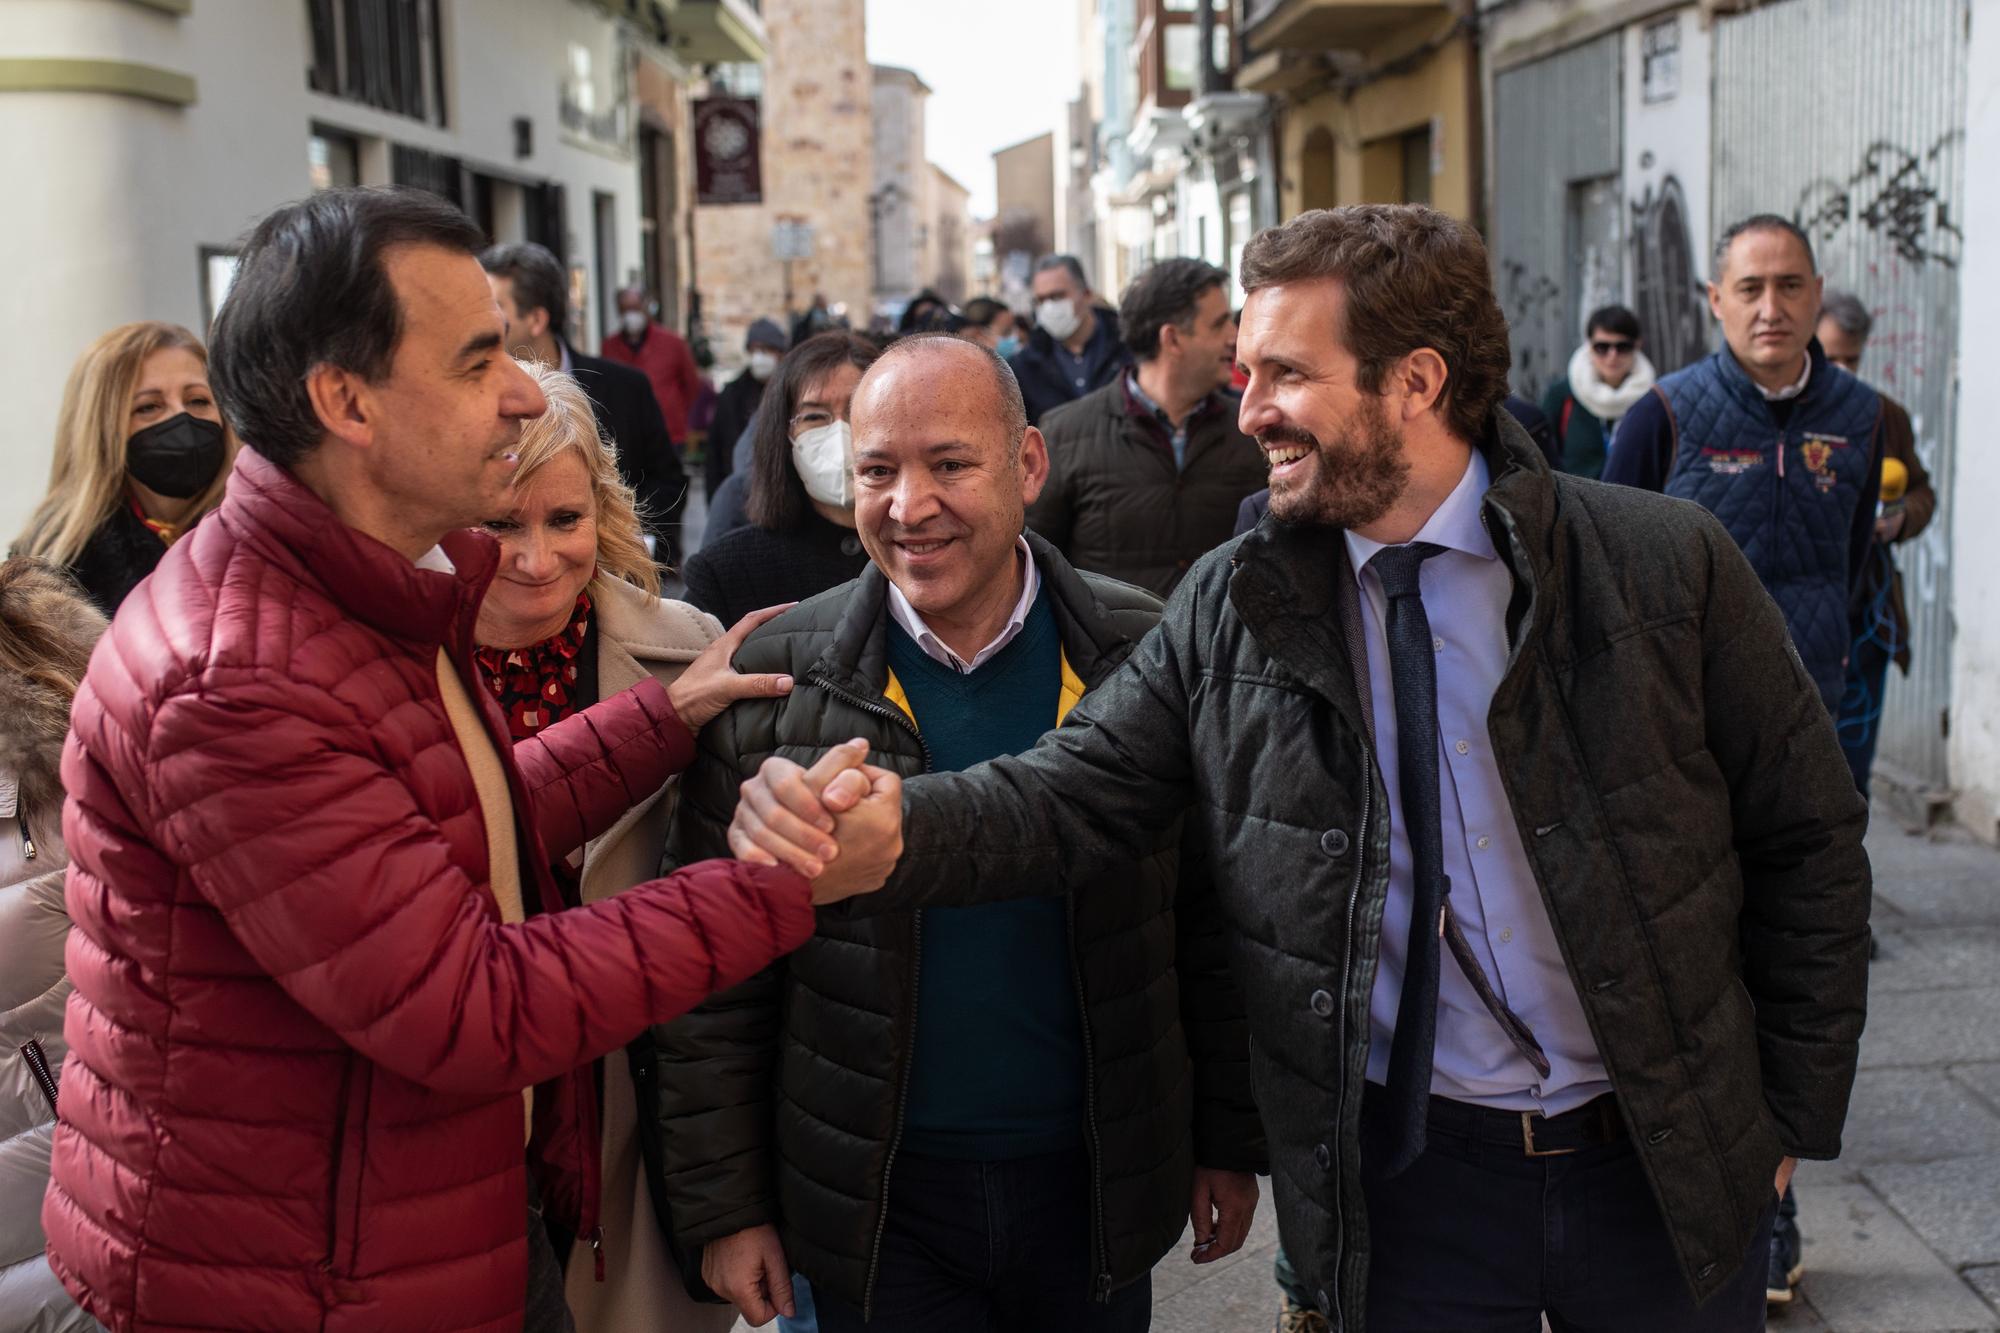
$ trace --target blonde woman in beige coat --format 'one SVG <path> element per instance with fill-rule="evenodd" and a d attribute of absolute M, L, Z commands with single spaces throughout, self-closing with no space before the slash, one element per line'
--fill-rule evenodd
<path fill-rule="evenodd" d="M 24 1050 L 36 1042 L 52 1078 L 60 1076 L 67 981 L 64 954 L 70 924 L 64 902 L 65 851 L 61 833 L 63 793 L 58 767 L 74 695 L 92 647 L 104 629 L 105 619 L 64 572 L 38 560 L 16 559 L 0 564 L 0 1329 L 60 1333 L 98 1328 L 71 1300 L 46 1263 L 39 1213 L 49 1174 L 54 1111 Z"/>
<path fill-rule="evenodd" d="M 620 481 L 614 453 L 599 435 L 588 399 L 572 377 L 547 366 L 529 365 L 548 401 L 548 412 L 524 426 L 511 510 L 484 524 L 502 545 L 501 562 L 476 624 L 477 660 L 518 741 L 573 713 L 650 676 L 669 686 L 685 673 L 705 682 L 682 709 L 687 726 L 695 730 L 737 698 L 786 692 L 789 678 L 737 676 L 726 665 L 744 635 L 782 608 L 749 616 L 726 635 L 716 618 L 660 594 L 659 572 L 646 549 L 631 490 Z M 616 1055 L 600 1062 L 600 1176 L 595 1227 L 574 1239 L 562 1288 L 577 1330 L 588 1333 L 724 1333 L 737 1319 L 734 1307 L 697 1303 L 688 1296 L 653 1212 L 640 1153 L 634 1081 L 627 1060 Z M 613 828 L 554 869 L 572 903 L 593 903 L 658 874 L 675 792 L 671 785 L 640 800 Z M 536 1265 L 531 1262 L 530 1330 L 567 1328 L 560 1316 L 555 1291 L 536 1292 Z"/>

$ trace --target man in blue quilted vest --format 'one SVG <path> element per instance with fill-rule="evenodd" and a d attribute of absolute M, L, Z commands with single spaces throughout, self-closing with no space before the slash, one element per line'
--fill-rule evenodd
<path fill-rule="evenodd" d="M 1724 332 L 1725 346 L 1709 357 L 1666 377 L 1620 423 L 1602 478 L 1696 501 L 1716 514 L 1737 541 L 1783 613 L 1794 644 L 1830 713 L 1837 714 L 1851 642 L 1849 591 L 1862 576 L 1872 543 L 1881 460 L 1882 404 L 1876 392 L 1829 361 L 1814 335 L 1823 286 L 1807 236 L 1784 217 L 1760 213 L 1725 229 L 1716 248 L 1708 301 Z"/>
<path fill-rule="evenodd" d="M 1824 289 L 1807 235 L 1784 217 L 1760 213 L 1726 228 L 1718 241 L 1707 298 L 1723 329 L 1726 345 L 1709 357 L 1664 378 L 1628 412 L 1618 429 L 1602 479 L 1694 500 L 1715 513 L 1739 544 L 1785 617 L 1792 641 L 1830 714 L 1837 718 L 1856 627 L 1850 623 L 1851 592 L 1864 577 L 1873 542 L 1880 481 L 1884 411 L 1879 394 L 1830 361 L 1815 334 Z M 1795 1196 L 1787 1189 L 1776 1220 L 1768 1263 L 1767 1300 L 1787 1304 L 1803 1271 Z"/>

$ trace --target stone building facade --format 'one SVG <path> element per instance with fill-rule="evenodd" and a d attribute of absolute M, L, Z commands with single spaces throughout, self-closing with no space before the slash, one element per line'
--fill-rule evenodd
<path fill-rule="evenodd" d="M 927 200 L 929 188 L 925 133 L 925 105 L 931 91 L 913 71 L 893 66 L 873 67 L 874 186 L 870 198 L 874 232 L 873 298 L 878 309 L 901 304 L 929 281 Z"/>
<path fill-rule="evenodd" d="M 972 296 L 987 293 L 971 291 L 974 240 L 969 190 L 941 168 L 931 163 L 927 168 L 930 180 L 929 200 L 931 219 L 927 238 L 932 287 L 949 301 L 959 305 Z"/>
<path fill-rule="evenodd" d="M 761 203 L 696 207 L 693 286 L 700 292 L 706 329 L 725 368 L 739 355 L 748 325 L 758 317 L 789 319 L 808 307 L 815 293 L 844 308 L 856 326 L 865 326 L 870 305 L 873 261 L 869 201 L 873 178 L 873 74 L 865 53 L 864 0 L 764 0 L 761 9 L 770 47 L 761 75 Z M 773 257 L 773 233 L 782 222 L 811 228 L 811 257 L 786 262 Z"/>
<path fill-rule="evenodd" d="M 559 253 L 571 275 L 574 345 L 595 351 L 613 290 L 643 274 L 643 211 L 635 149 L 633 66 L 657 72 L 755 56 L 746 44 L 714 41 L 666 53 L 662 32 L 603 5 L 522 0 L 359 8 L 325 0 L 300 5 L 258 0 L 141 3 L 0 3 L 0 170 L 34 200 L 0 216 L 0 248 L 20 258 L 0 299 L 0 320 L 31 335 L 16 340 L 0 377 L 10 408 L 9 430 L 0 439 L 0 548 L 11 544 L 44 488 L 63 385 L 78 354 L 103 331 L 136 319 L 169 320 L 204 334 L 226 294 L 243 236 L 265 212 L 322 187 L 397 184 L 429 189 L 460 205 L 493 241 L 536 240 Z M 850 0 L 853 59 L 861 74 L 860 0 Z M 756 18 L 739 0 L 716 0 L 728 9 Z M 867 134 L 865 82 L 857 121 Z"/>
<path fill-rule="evenodd" d="M 1051 131 L 993 152 L 996 187 L 996 214 L 991 234 L 1000 296 L 1015 309 L 1026 309 L 1029 304 L 1030 271 L 1035 258 L 1053 248 L 1056 239 L 1054 137 Z"/>

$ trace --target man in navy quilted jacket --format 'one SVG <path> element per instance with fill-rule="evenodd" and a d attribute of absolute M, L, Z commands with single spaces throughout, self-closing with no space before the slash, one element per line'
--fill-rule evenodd
<path fill-rule="evenodd" d="M 1877 393 L 1829 361 L 1814 335 L 1823 289 L 1808 237 L 1787 219 L 1762 213 L 1727 227 L 1717 244 L 1707 298 L 1724 330 L 1725 346 L 1709 357 L 1662 379 L 1621 422 L 1602 479 L 1694 500 L 1714 512 L 1739 543 L 1784 615 L 1795 646 L 1830 712 L 1837 715 L 1850 643 L 1849 591 L 1864 569 L 1871 545 L 1880 477 L 1882 408 Z"/>
<path fill-rule="evenodd" d="M 1620 423 L 1602 479 L 1694 500 L 1713 511 L 1739 543 L 1784 615 L 1793 641 L 1829 712 L 1838 717 L 1847 663 L 1858 628 L 1850 623 L 1850 592 L 1863 576 L 1873 540 L 1881 473 L 1883 408 L 1878 394 L 1828 359 L 1815 334 L 1824 289 L 1807 236 L 1787 219 L 1763 213 L 1729 226 L 1718 241 L 1708 293 L 1711 310 L 1723 327 L 1726 346 L 1709 357 L 1664 378 Z M 1787 1190 L 1776 1222 L 1768 1265 L 1767 1300 L 1787 1304 L 1803 1269 L 1794 1195 Z"/>

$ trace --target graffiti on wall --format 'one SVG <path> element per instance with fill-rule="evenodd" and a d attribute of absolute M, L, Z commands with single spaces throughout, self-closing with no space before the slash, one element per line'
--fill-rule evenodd
<path fill-rule="evenodd" d="M 1640 322 L 1650 359 L 1662 375 L 1691 363 L 1707 353 L 1705 330 L 1706 309 L 1699 256 L 1693 253 L 1685 194 L 1676 176 L 1669 174 L 1632 203 L 1631 243 L 1633 248 L 1634 308 Z"/>
<path fill-rule="evenodd" d="M 1859 226 L 1889 245 L 1900 258 L 1919 267 L 1932 263 L 1956 268 L 1964 237 L 1941 193 L 1941 156 L 1963 133 L 1954 128 L 1918 154 L 1886 141 L 1875 141 L 1864 152 L 1856 169 L 1843 179 L 1822 177 L 1805 186 L 1794 210 L 1794 221 L 1818 243 L 1833 240 Z"/>
<path fill-rule="evenodd" d="M 1562 290 L 1549 275 L 1534 272 L 1518 260 L 1507 259 L 1501 263 L 1501 304 L 1509 322 L 1515 362 L 1513 381 L 1520 393 L 1533 398 L 1560 372 L 1568 351 L 1554 351 L 1562 343 L 1560 334 L 1551 335 L 1562 319 Z"/>
<path fill-rule="evenodd" d="M 1941 485 L 1944 481 L 1945 447 L 1933 422 L 1943 415 L 1927 416 L 1925 404 L 1948 407 L 1949 384 L 1939 382 L 1941 352 L 1935 332 L 1936 320 L 1920 299 L 1910 299 L 1922 275 L 1919 268 L 1892 255 L 1867 263 L 1866 273 L 1852 284 L 1857 292 L 1891 292 L 1886 303 L 1870 305 L 1874 321 L 1862 368 L 1863 377 L 1904 405 L 1910 416 L 1916 452 L 1921 463 Z M 1949 561 L 1949 524 L 1936 521 L 1917 537 L 1898 546 L 1896 557 L 1904 578 L 1906 599 L 1912 607 L 1936 605 L 1947 593 Z"/>

